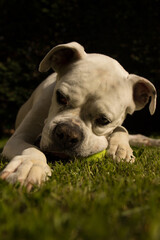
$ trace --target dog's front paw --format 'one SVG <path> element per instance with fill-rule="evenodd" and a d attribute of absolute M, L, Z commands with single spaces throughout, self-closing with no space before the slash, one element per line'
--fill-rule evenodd
<path fill-rule="evenodd" d="M 10 183 L 14 184 L 18 182 L 22 185 L 20 186 L 26 186 L 28 192 L 29 191 L 30 191 L 34 185 L 39 186 L 51 176 L 51 170 L 47 163 L 46 162 L 42 160 L 38 160 L 34 159 L 34 157 L 27 155 L 20 155 L 15 157 L 11 160 L 11 161 L 1 173 L 0 176 L 1 179 L 4 179 Z"/>
<path fill-rule="evenodd" d="M 108 151 L 109 157 L 110 155 L 113 159 L 114 160 L 118 162 L 123 161 L 129 162 L 132 163 L 135 161 L 135 158 L 133 154 L 133 150 L 131 148 L 129 144 L 125 143 L 111 142 L 109 145 L 108 149 L 107 153 Z"/>

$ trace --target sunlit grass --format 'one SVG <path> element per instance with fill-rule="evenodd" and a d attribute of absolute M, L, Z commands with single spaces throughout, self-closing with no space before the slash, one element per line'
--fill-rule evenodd
<path fill-rule="evenodd" d="M 97 161 L 88 161 L 90 162 L 76 160 L 65 163 L 60 162 L 51 162 L 49 163 L 53 170 L 52 176 L 48 182 L 43 185 L 41 189 L 36 189 L 28 195 L 24 189 L 20 190 L 18 187 L 14 187 L 0 180 L 0 239 L 21 239 L 50 240 L 54 239 L 63 240 L 119 240 L 132 239 L 130 240 L 141 239 L 148 240 L 152 239 L 159 240 L 160 238 L 160 149 L 156 148 L 135 148 L 136 161 L 134 164 L 124 163 L 115 163 L 107 157 Z"/>

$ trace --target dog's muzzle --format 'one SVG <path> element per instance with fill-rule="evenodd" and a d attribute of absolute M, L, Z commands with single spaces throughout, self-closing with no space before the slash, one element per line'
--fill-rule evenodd
<path fill-rule="evenodd" d="M 53 140 L 54 142 L 60 149 L 65 150 L 71 150 L 76 148 L 80 146 L 80 145 L 84 139 L 84 136 L 82 131 L 78 125 L 71 122 L 66 122 L 64 123 L 60 123 L 54 128 L 53 133 Z"/>

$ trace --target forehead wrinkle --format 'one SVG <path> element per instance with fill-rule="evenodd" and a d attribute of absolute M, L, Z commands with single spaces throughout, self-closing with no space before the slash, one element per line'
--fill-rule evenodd
<path fill-rule="evenodd" d="M 77 87 L 78 85 L 83 89 L 90 89 L 92 83 L 92 88 L 94 88 L 93 84 L 94 84 L 96 88 L 97 86 L 98 85 L 100 80 L 104 77 L 104 79 L 107 72 L 105 67 L 97 66 L 99 64 L 94 62 L 89 61 L 85 60 L 87 61 L 80 61 L 77 63 L 73 65 L 72 69 L 70 69 L 70 71 L 60 78 L 62 79 L 62 80 L 67 82 L 72 85 L 76 84 Z"/>
<path fill-rule="evenodd" d="M 98 92 L 95 96 L 94 94 L 89 96 L 87 100 L 87 104 L 88 111 L 91 111 L 94 115 L 99 114 L 105 114 L 109 118 L 112 120 L 118 117 L 126 108 L 126 103 L 122 101 L 122 95 L 116 94 L 116 92 L 112 93 L 109 90 L 108 94 L 104 92 L 100 91 L 101 94 L 98 94 Z"/>
<path fill-rule="evenodd" d="M 96 62 L 86 61 L 78 61 L 73 67 L 70 71 L 60 78 L 59 81 L 61 83 L 62 87 L 68 94 L 78 105 L 85 104 L 90 97 L 94 102 L 96 98 L 101 98 L 108 103 L 109 107 L 112 106 L 110 111 L 114 111 L 115 108 L 119 112 L 119 104 L 123 102 L 124 82 L 121 75 L 117 75 L 111 68 L 105 68 L 106 64 L 102 64 Z M 93 104 L 91 101 L 91 105 Z M 101 103 L 104 105 L 106 104 Z"/>
<path fill-rule="evenodd" d="M 68 86 L 66 87 L 70 89 L 70 92 L 75 95 L 77 94 L 81 97 L 86 97 L 88 93 L 89 94 L 97 94 L 98 91 L 103 91 L 107 92 L 111 87 L 113 92 L 115 88 L 116 90 L 116 86 L 119 85 L 118 87 L 122 84 L 119 78 L 119 76 L 113 77 L 113 71 L 108 71 L 106 67 L 105 69 L 104 63 L 103 66 L 102 66 L 94 62 L 84 61 L 83 61 L 76 64 L 71 70 L 63 76 L 61 77 L 60 81 L 62 84 Z"/>
<path fill-rule="evenodd" d="M 99 89 L 100 81 L 95 81 L 95 84 L 91 84 L 90 81 L 87 80 L 87 78 L 81 81 L 72 80 L 73 76 L 72 77 L 71 75 L 70 80 L 67 81 L 67 79 L 63 81 L 59 84 L 59 89 L 61 89 L 66 95 L 70 96 L 70 99 L 76 101 L 79 105 L 81 104 L 83 104 L 93 95 L 95 99 L 98 91 L 100 91 L 96 89 Z"/>

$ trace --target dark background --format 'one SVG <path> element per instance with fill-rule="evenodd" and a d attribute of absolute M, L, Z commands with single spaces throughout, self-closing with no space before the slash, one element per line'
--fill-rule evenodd
<path fill-rule="evenodd" d="M 128 117 L 124 124 L 131 133 L 160 134 L 160 105 L 159 101 L 160 85 L 160 22 L 159 18 L 160 12 L 160 0 L 136 0 L 132 1 L 126 0 L 113 1 L 103 0 L 44 0 L 16 0 L 0 0 L 0 104 L 0 132 L 2 136 L 6 130 L 14 127 L 14 120 L 19 107 L 26 100 L 33 90 L 49 73 L 45 74 L 40 74 L 37 69 L 40 62 L 49 49 L 58 44 L 72 41 L 76 41 L 83 45 L 87 52 L 103 53 L 117 59 L 128 72 L 140 75 L 150 80 L 156 86 L 158 94 L 158 99 L 157 110 L 154 116 L 150 116 L 147 106 L 144 110 L 139 111 Z"/>

